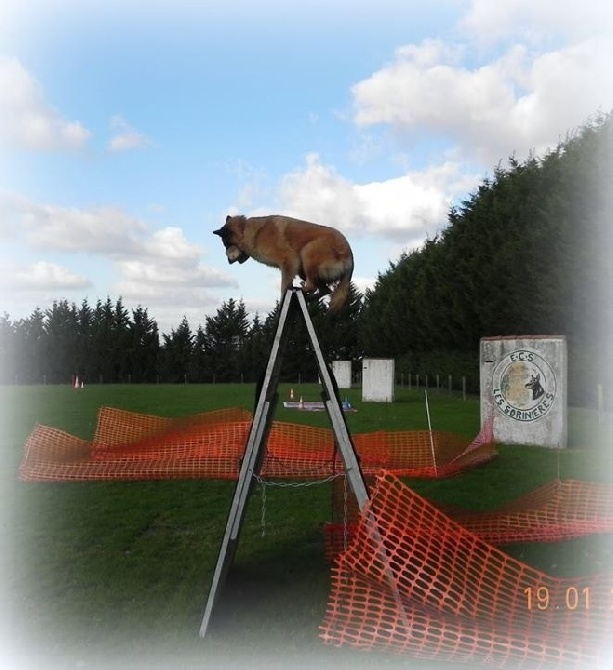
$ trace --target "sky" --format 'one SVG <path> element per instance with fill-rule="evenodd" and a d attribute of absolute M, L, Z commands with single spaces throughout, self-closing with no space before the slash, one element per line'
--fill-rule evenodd
<path fill-rule="evenodd" d="M 550 150 L 595 114 L 613 109 L 613 4 L 608 0 L 435 0 L 311 0 L 307 3 L 244 0 L 99 2 L 0 0 L 0 311 L 15 321 L 62 299 L 77 303 L 120 298 L 130 310 L 142 304 L 167 334 L 186 317 L 193 331 L 230 298 L 243 300 L 250 315 L 266 316 L 279 298 L 279 272 L 252 261 L 229 266 L 220 239 L 211 233 L 231 214 L 285 214 L 336 227 L 349 239 L 355 258 L 354 282 L 363 291 L 404 252 L 417 248 L 447 225 L 447 213 L 511 156 L 519 160 Z"/>

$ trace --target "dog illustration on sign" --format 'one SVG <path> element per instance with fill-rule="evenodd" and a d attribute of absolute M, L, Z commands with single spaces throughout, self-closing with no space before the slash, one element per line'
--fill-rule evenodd
<path fill-rule="evenodd" d="M 545 394 L 545 390 L 541 384 L 540 379 L 540 374 L 530 375 L 530 381 L 525 384 L 525 388 L 532 389 L 532 401 L 536 400 Z"/>

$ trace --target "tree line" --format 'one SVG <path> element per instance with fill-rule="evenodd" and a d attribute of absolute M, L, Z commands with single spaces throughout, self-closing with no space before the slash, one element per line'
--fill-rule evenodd
<path fill-rule="evenodd" d="M 38 308 L 27 318 L 12 322 L 6 313 L 0 319 L 0 384 L 68 383 L 76 376 L 85 383 L 181 383 L 252 382 L 257 381 L 267 362 L 278 319 L 279 304 L 263 320 L 257 315 L 251 320 L 242 300 L 229 299 L 194 332 L 185 317 L 170 333 L 160 333 L 157 323 L 143 306 L 128 311 L 121 298 L 113 301 L 108 296 L 105 302 L 98 300 L 93 308 L 85 298 L 79 306 L 66 300 L 55 301 L 46 311 Z M 352 285 L 348 304 L 339 315 L 332 315 L 319 301 L 309 300 L 308 306 L 324 355 L 329 359 L 358 359 L 357 322 L 362 296 Z M 309 354 L 310 344 L 302 324 L 291 324 L 291 334 L 282 375 L 285 379 L 317 380 L 316 360 Z"/>
<path fill-rule="evenodd" d="M 519 161 L 511 157 L 504 166 L 500 163 L 467 199 L 450 209 L 444 230 L 415 251 L 404 253 L 376 278 L 375 285 L 362 296 L 352 284 L 350 303 L 335 316 L 319 301 L 308 303 L 326 358 L 359 360 L 363 357 L 394 357 L 398 375 L 411 373 L 467 376 L 470 390 L 478 390 L 478 349 L 480 337 L 539 334 L 565 335 L 569 346 L 570 399 L 582 404 L 595 388 L 599 373 L 613 362 L 612 348 L 601 324 L 613 322 L 608 290 L 613 284 L 613 270 L 605 252 L 613 239 L 610 226 L 613 143 L 613 115 L 597 114 L 543 156 Z M 0 318 L 0 382 L 5 383 L 62 383 L 77 373 L 90 382 L 209 382 L 256 381 L 265 365 L 276 324 L 279 305 L 268 315 L 250 317 L 242 301 L 231 298 L 193 331 L 185 318 L 168 334 L 160 335 L 156 321 L 143 306 L 128 311 L 120 298 L 90 305 L 85 299 L 79 306 L 61 299 L 45 310 L 37 309 L 27 318 L 12 322 L 8 313 Z M 303 328 L 294 328 L 283 375 L 292 379 L 315 380 L 317 372 Z"/>

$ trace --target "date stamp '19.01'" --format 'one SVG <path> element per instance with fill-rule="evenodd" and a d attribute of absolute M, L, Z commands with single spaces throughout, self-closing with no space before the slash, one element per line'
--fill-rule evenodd
<path fill-rule="evenodd" d="M 556 594 L 549 588 L 545 586 L 524 588 L 525 605 L 528 610 L 537 610 L 544 611 L 548 610 L 585 611 L 596 609 L 613 611 L 613 588 L 608 595 L 608 603 L 604 604 L 607 599 L 599 597 L 596 605 L 595 589 L 588 586 L 577 587 L 570 586 Z"/>

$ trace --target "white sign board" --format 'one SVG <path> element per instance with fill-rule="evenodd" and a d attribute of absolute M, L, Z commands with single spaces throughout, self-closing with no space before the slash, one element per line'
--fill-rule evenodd
<path fill-rule="evenodd" d="M 351 388 L 351 361 L 345 361 L 337 360 L 332 362 L 332 371 L 338 387 L 340 389 L 347 389 Z"/>
<path fill-rule="evenodd" d="M 567 354 L 566 341 L 563 336 L 512 336 L 481 338 L 480 346 L 481 423 L 493 416 L 494 439 L 499 443 L 528 444 L 558 448 L 567 447 Z"/>
<path fill-rule="evenodd" d="M 365 402 L 394 402 L 394 381 L 395 363 L 393 359 L 363 359 L 362 368 L 362 400 Z"/>

